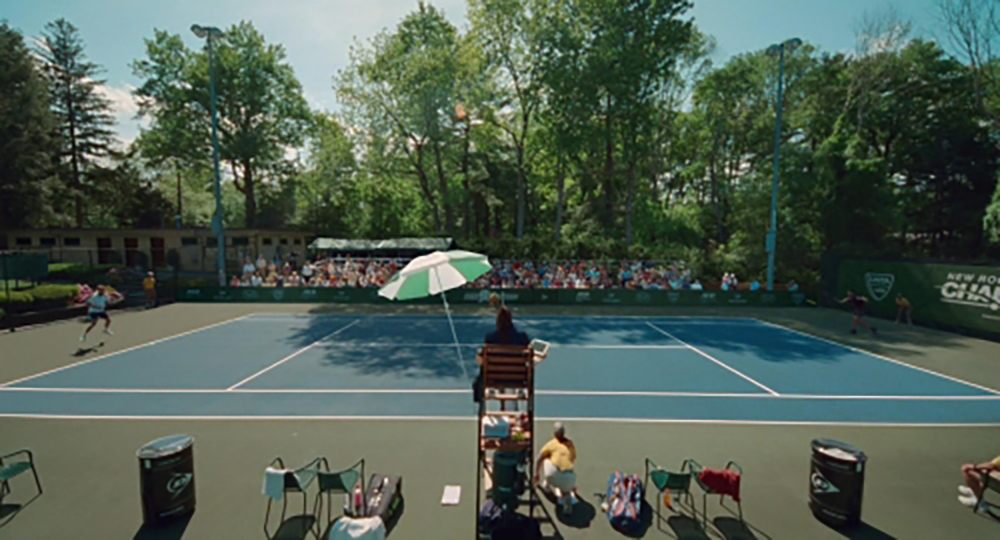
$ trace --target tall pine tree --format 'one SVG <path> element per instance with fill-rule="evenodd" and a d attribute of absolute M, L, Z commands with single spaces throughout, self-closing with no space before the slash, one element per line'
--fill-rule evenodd
<path fill-rule="evenodd" d="M 110 102 L 97 90 L 106 80 L 95 78 L 103 69 L 89 61 L 84 53 L 84 44 L 76 27 L 63 18 L 46 25 L 38 51 L 48 83 L 52 110 L 56 121 L 57 155 L 60 171 L 74 205 L 74 221 L 77 228 L 85 225 L 84 210 L 90 183 L 97 161 L 108 155 L 114 136 Z"/>
<path fill-rule="evenodd" d="M 52 120 L 44 81 L 38 72 L 21 34 L 4 23 L 0 23 L 0 230 L 41 223 L 46 207 L 48 177 L 51 171 L 50 152 L 50 135 Z"/>

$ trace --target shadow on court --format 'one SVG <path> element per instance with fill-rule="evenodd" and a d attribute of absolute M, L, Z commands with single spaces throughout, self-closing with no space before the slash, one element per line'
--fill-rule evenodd
<path fill-rule="evenodd" d="M 178 540 L 182 538 L 193 515 L 189 515 L 166 521 L 158 525 L 142 525 L 133 537 L 133 540 Z"/>

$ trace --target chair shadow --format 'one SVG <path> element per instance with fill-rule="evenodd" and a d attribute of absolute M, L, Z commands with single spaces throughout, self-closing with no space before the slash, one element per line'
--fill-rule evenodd
<path fill-rule="evenodd" d="M 596 515 L 596 510 L 594 506 L 582 498 L 578 498 L 571 514 L 565 514 L 560 507 L 555 496 L 552 493 L 539 489 L 539 491 L 548 502 L 552 504 L 555 509 L 556 517 L 561 523 L 569 527 L 581 529 L 589 527 Z"/>
<path fill-rule="evenodd" d="M 753 532 L 751 528 L 746 522 L 742 522 L 738 519 L 730 517 L 718 517 L 713 520 L 713 525 L 722 535 L 727 540 L 756 540 L 757 536 Z"/>
<path fill-rule="evenodd" d="M 895 537 L 865 522 L 862 522 L 855 527 L 842 529 L 832 529 L 846 538 L 853 540 L 895 540 Z"/>
<path fill-rule="evenodd" d="M 17 515 L 41 496 L 41 493 L 37 493 L 30 499 L 23 503 L 8 503 L 0 504 L 0 528 L 2 528 L 14 519 Z"/>
<path fill-rule="evenodd" d="M 184 515 L 156 525 L 150 524 L 143 524 L 133 537 L 133 540 L 178 540 L 182 538 L 190 521 L 194 513 Z"/>
<path fill-rule="evenodd" d="M 269 536 L 270 540 L 303 540 L 314 533 L 313 528 L 316 524 L 317 520 L 315 516 L 306 514 L 293 516 L 286 518 L 279 526 L 273 535 Z M 333 527 L 332 521 L 327 528 Z M 327 538 L 329 530 L 326 535 L 322 538 Z"/>
<path fill-rule="evenodd" d="M 709 540 L 709 537 L 699 520 L 687 515 L 679 514 L 664 519 L 661 515 L 661 521 L 665 521 L 675 536 L 679 540 Z"/>

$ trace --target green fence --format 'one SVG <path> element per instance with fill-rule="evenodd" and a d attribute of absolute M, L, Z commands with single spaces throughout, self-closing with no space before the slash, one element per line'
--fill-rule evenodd
<path fill-rule="evenodd" d="M 770 293 L 765 291 L 745 292 L 699 291 L 638 291 L 622 289 L 603 289 L 581 290 L 566 289 L 552 290 L 523 289 L 500 291 L 506 304 L 599 305 L 631 305 L 723 306 L 786 307 L 806 305 L 806 295 L 798 292 L 778 292 Z M 390 302 L 377 295 L 377 289 L 325 288 L 230 288 L 202 287 L 198 288 L 183 288 L 179 291 L 178 300 L 192 302 L 267 302 L 290 303 L 385 303 Z M 448 302 L 455 304 L 485 304 L 491 291 L 474 289 L 456 289 L 448 292 Z M 440 301 L 436 297 L 407 302 L 432 303 Z"/>
<path fill-rule="evenodd" d="M 869 310 L 879 316 L 894 318 L 896 313 L 895 297 L 901 293 L 913 304 L 913 321 L 1000 338 L 1000 267 L 913 263 L 861 260 L 841 260 L 838 271 L 836 294 L 841 296 L 850 289 L 869 298 Z"/>
<path fill-rule="evenodd" d="M 0 252 L 0 279 L 11 280 L 36 280 L 47 275 L 48 271 L 48 259 L 45 254 L 12 252 Z"/>

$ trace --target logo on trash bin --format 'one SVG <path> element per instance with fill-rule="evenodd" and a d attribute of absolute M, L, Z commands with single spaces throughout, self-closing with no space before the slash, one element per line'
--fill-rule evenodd
<path fill-rule="evenodd" d="M 191 482 L 193 475 L 192 473 L 175 473 L 168 482 L 166 488 L 173 498 L 175 498 L 183 492 Z"/>
<path fill-rule="evenodd" d="M 830 482 L 819 472 L 815 470 L 812 474 L 810 479 L 814 493 L 831 494 L 840 492 L 840 490 Z"/>

